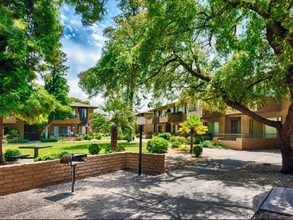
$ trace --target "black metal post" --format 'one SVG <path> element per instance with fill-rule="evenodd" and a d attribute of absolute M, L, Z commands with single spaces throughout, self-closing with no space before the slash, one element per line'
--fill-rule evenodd
<path fill-rule="evenodd" d="M 71 191 L 74 192 L 74 188 L 75 178 L 75 172 L 76 164 L 72 164 L 74 165 L 71 165 L 72 169 L 72 186 Z"/>
<path fill-rule="evenodd" d="M 139 148 L 139 163 L 138 172 L 138 176 L 141 176 L 142 164 L 142 133 L 143 125 L 140 125 L 140 133 Z"/>

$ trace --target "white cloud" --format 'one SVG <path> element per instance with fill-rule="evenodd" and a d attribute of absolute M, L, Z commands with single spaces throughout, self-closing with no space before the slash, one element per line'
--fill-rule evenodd
<path fill-rule="evenodd" d="M 70 96 L 79 98 L 83 100 L 88 100 L 88 96 L 79 88 L 78 83 L 79 80 L 77 76 L 79 73 L 93 67 L 100 58 L 103 47 L 107 38 L 103 36 L 103 32 L 104 28 L 109 26 L 112 22 L 112 16 L 117 15 L 120 11 L 117 7 L 117 2 L 108 1 L 106 6 L 110 13 L 105 15 L 103 20 L 96 23 L 90 26 L 82 26 L 81 20 L 81 16 L 76 14 L 74 8 L 66 4 L 64 4 L 61 10 L 61 19 L 64 26 L 64 35 L 62 39 L 62 49 L 67 55 L 67 60 L 66 65 L 69 66 L 67 77 L 68 84 L 70 87 L 69 97 Z M 91 104 L 97 106 L 101 105 L 105 102 L 101 95 L 90 99 Z"/>

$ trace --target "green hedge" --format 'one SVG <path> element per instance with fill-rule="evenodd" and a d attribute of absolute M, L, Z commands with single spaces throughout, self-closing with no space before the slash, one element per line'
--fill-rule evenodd
<path fill-rule="evenodd" d="M 99 154 L 100 150 L 101 150 L 101 146 L 98 144 L 92 143 L 94 144 L 90 144 L 88 147 L 89 153 L 93 155 Z"/>
<path fill-rule="evenodd" d="M 20 151 L 17 149 L 11 150 L 13 149 L 7 149 L 4 154 L 4 157 L 5 161 L 11 161 L 16 160 L 11 157 L 13 156 L 17 156 L 21 155 Z"/>
<path fill-rule="evenodd" d="M 161 133 L 156 136 L 159 137 L 164 138 L 164 139 L 169 141 L 171 137 L 171 134 L 168 132 L 163 132 L 165 133 Z"/>
<path fill-rule="evenodd" d="M 43 138 L 42 137 L 41 142 L 58 142 L 58 139 L 56 138 Z"/>
<path fill-rule="evenodd" d="M 152 139 L 147 142 L 147 148 L 145 149 L 151 153 L 167 153 L 168 149 L 169 142 L 163 138 L 159 137 L 157 137 Z"/>

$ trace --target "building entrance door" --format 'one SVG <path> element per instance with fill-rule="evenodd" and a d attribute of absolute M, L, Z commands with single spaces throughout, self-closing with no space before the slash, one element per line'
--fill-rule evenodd
<path fill-rule="evenodd" d="M 24 139 L 32 140 L 32 141 L 36 140 L 40 140 L 40 135 L 39 128 L 37 126 L 33 125 L 24 125 Z"/>
<path fill-rule="evenodd" d="M 231 133 L 233 134 L 237 134 L 241 133 L 241 125 L 240 121 L 241 123 L 240 119 L 235 119 L 231 120 Z"/>

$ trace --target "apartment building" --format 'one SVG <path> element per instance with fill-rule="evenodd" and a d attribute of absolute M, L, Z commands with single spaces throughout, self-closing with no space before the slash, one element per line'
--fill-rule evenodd
<path fill-rule="evenodd" d="M 161 132 L 169 132 L 173 134 L 177 134 L 179 124 L 185 120 L 191 115 L 198 115 L 203 123 L 208 127 L 208 132 L 207 134 L 212 136 L 214 141 L 228 146 L 233 149 L 246 150 L 253 149 L 272 148 L 280 146 L 280 140 L 277 136 L 277 132 L 275 128 L 265 125 L 254 120 L 238 111 L 228 108 L 225 113 L 215 112 L 205 109 L 201 109 L 199 104 L 192 106 L 184 106 L 176 107 L 175 103 L 166 105 L 159 108 L 150 110 L 144 114 L 146 118 L 146 123 L 145 127 L 147 127 L 148 137 L 151 137 L 150 133 Z M 258 114 L 269 119 L 284 122 L 289 104 L 289 102 L 285 101 L 281 103 L 268 102 L 254 109 Z"/>
<path fill-rule="evenodd" d="M 67 118 L 63 120 L 54 120 L 49 124 L 48 128 L 48 132 L 50 137 L 66 137 L 75 136 L 81 134 L 86 134 L 90 132 L 91 121 L 93 112 L 96 107 L 91 105 L 75 102 L 71 103 L 72 110 L 72 114 Z M 16 116 L 12 116 L 8 119 L 4 120 L 4 134 L 8 134 L 11 129 L 16 129 L 19 133 L 19 138 L 22 139 L 22 138 L 30 140 L 40 140 L 41 134 L 41 130 L 35 125 L 29 125 L 15 117 Z"/>

